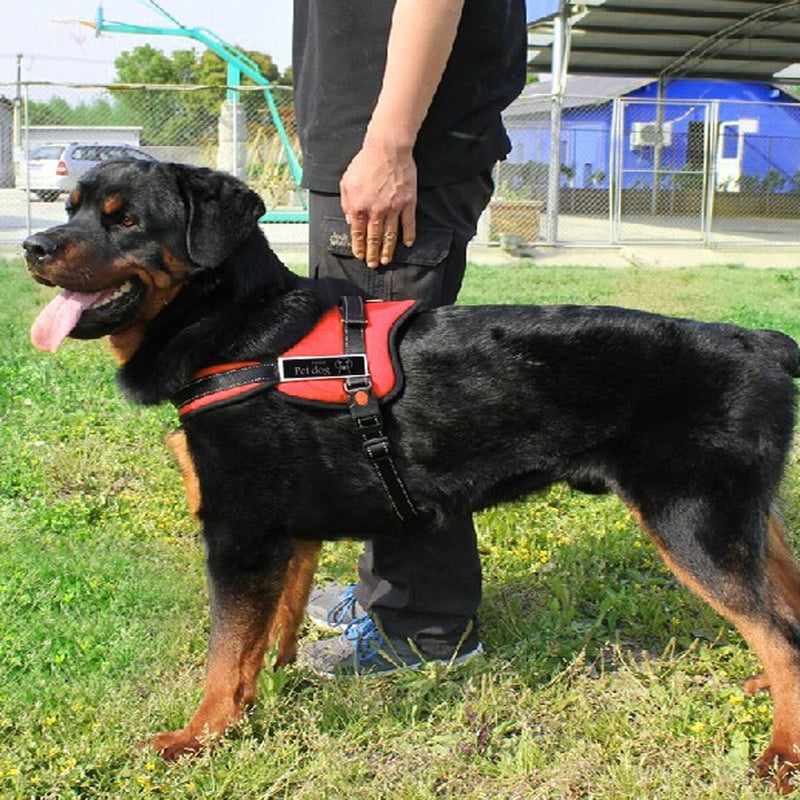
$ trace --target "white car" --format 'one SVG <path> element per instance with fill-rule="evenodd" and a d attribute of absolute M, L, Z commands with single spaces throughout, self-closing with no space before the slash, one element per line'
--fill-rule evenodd
<path fill-rule="evenodd" d="M 18 188 L 29 189 L 41 199 L 48 202 L 56 200 L 62 192 L 68 192 L 75 186 L 79 178 L 91 168 L 104 161 L 126 159 L 156 161 L 154 157 L 141 150 L 126 144 L 98 143 L 72 143 L 68 144 L 45 144 L 37 146 L 32 150 L 28 159 L 19 164 L 16 183 Z"/>

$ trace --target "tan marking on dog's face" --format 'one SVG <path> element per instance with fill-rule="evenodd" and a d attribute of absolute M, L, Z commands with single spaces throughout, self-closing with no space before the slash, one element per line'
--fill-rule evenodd
<path fill-rule="evenodd" d="M 113 216 L 120 213 L 124 207 L 124 203 L 123 198 L 119 195 L 111 195 L 104 200 L 102 207 L 102 213 L 108 216 Z"/>
<path fill-rule="evenodd" d="M 137 313 L 126 328 L 109 336 L 109 344 L 116 360 L 121 364 L 129 360 L 140 346 L 148 324 L 156 317 L 159 312 L 173 300 L 180 290 L 185 280 L 189 265 L 164 247 L 162 255 L 164 269 L 155 272 L 133 264 L 130 273 L 135 275 L 146 286 L 146 296 Z"/>

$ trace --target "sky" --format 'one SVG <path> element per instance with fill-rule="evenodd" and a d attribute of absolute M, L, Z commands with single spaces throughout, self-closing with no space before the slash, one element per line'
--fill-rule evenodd
<path fill-rule="evenodd" d="M 95 22 L 99 0 L 0 0 L 3 22 L 0 28 L 0 95 L 12 96 L 17 74 L 17 55 L 22 54 L 22 80 L 68 83 L 111 83 L 115 76 L 114 60 L 121 52 L 149 42 L 156 48 L 168 53 L 178 49 L 200 48 L 200 44 L 182 37 L 146 36 L 106 32 L 97 37 L 94 31 L 76 21 Z M 257 50 L 270 55 L 282 72 L 291 62 L 292 0 L 157 0 L 158 4 L 186 28 L 206 28 L 228 42 L 247 50 Z M 158 27 L 172 27 L 172 23 L 155 11 L 148 0 L 102 0 L 103 16 L 106 21 Z M 547 6 L 554 0 L 527 0 L 530 10 Z"/>
<path fill-rule="evenodd" d="M 12 96 L 14 88 L 4 84 L 13 84 L 17 76 L 17 55 L 22 54 L 23 80 L 71 83 L 111 83 L 115 76 L 114 60 L 122 52 L 149 42 L 152 46 L 165 52 L 181 49 L 202 48 L 199 43 L 182 37 L 146 36 L 106 32 L 97 37 L 95 31 L 75 21 L 96 21 L 99 0 L 0 0 L 3 22 L 0 28 L 0 95 Z M 269 54 L 282 72 L 291 62 L 292 0 L 158 0 L 158 4 L 187 28 L 206 28 L 228 42 L 247 50 L 256 50 Z M 147 0 L 102 0 L 104 20 L 155 27 L 174 27 L 170 21 L 156 12 Z"/>

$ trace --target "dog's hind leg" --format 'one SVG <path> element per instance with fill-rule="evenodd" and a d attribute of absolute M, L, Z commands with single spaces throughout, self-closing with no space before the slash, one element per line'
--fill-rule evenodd
<path fill-rule="evenodd" d="M 779 521 L 775 515 L 771 515 L 768 522 L 767 555 L 766 570 L 771 601 L 783 636 L 776 636 L 769 630 L 757 631 L 765 640 L 760 647 L 753 645 L 759 654 L 766 672 L 762 679 L 751 679 L 745 687 L 751 691 L 755 688 L 769 688 L 774 704 L 774 723 L 771 743 L 756 764 L 758 774 L 765 776 L 772 772 L 780 789 L 790 790 L 794 787 L 791 782 L 792 766 L 800 765 L 800 567 L 788 547 Z M 770 653 L 766 657 L 761 650 Z"/>
<path fill-rule="evenodd" d="M 781 587 L 783 594 L 791 605 L 796 618 L 800 620 L 800 566 L 794 558 L 786 543 L 782 527 L 776 516 L 772 515 L 769 520 L 768 535 L 770 566 L 768 573 L 774 585 Z M 747 680 L 744 685 L 745 691 L 749 694 L 753 694 L 770 689 L 770 683 L 767 675 L 762 673 Z"/>
<path fill-rule="evenodd" d="M 316 541 L 294 540 L 294 552 L 288 566 L 286 580 L 275 613 L 271 622 L 268 643 L 268 650 L 278 641 L 278 647 L 275 668 L 295 660 L 297 649 L 298 630 L 303 619 L 322 543 Z"/>
<path fill-rule="evenodd" d="M 731 543 L 727 551 L 719 550 L 723 537 L 715 537 L 712 544 L 696 535 L 694 546 L 687 548 L 685 535 L 676 548 L 674 538 L 663 524 L 650 526 L 645 514 L 640 515 L 643 526 L 652 537 L 666 562 L 679 579 L 734 624 L 761 660 L 765 673 L 745 688 L 769 688 L 773 701 L 773 730 L 770 745 L 756 763 L 756 772 L 762 777 L 772 777 L 780 792 L 793 790 L 792 778 L 800 759 L 800 568 L 787 547 L 777 518 L 754 512 L 749 519 L 759 515 L 760 535 L 755 537 L 725 536 L 724 542 Z M 719 516 L 735 529 L 734 516 L 723 514 Z"/>

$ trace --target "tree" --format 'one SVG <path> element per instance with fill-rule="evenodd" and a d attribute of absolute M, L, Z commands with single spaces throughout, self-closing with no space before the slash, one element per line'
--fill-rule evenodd
<path fill-rule="evenodd" d="M 137 124 L 135 120 L 131 118 L 125 109 L 105 98 L 97 98 L 88 103 L 81 103 L 76 106 L 72 106 L 62 97 L 53 97 L 47 102 L 30 101 L 28 105 L 28 118 L 31 125 L 101 126 L 108 125 L 124 126 Z"/>
<path fill-rule="evenodd" d="M 156 89 L 138 89 L 121 92 L 119 98 L 121 103 L 140 117 L 143 127 L 142 144 L 175 144 L 194 143 L 215 134 L 220 105 L 227 89 L 227 66 L 222 58 L 210 50 L 204 50 L 198 55 L 194 49 L 175 51 L 171 57 L 147 44 L 122 53 L 115 62 L 118 84 L 147 84 L 196 85 L 219 87 L 219 91 L 164 91 Z M 272 124 L 268 109 L 262 92 L 244 92 L 242 99 L 249 123 L 262 126 Z M 247 54 L 269 82 L 291 81 L 291 71 L 287 70 L 283 77 L 269 55 L 252 51 Z M 253 85 L 254 81 L 243 75 L 242 85 Z"/>

